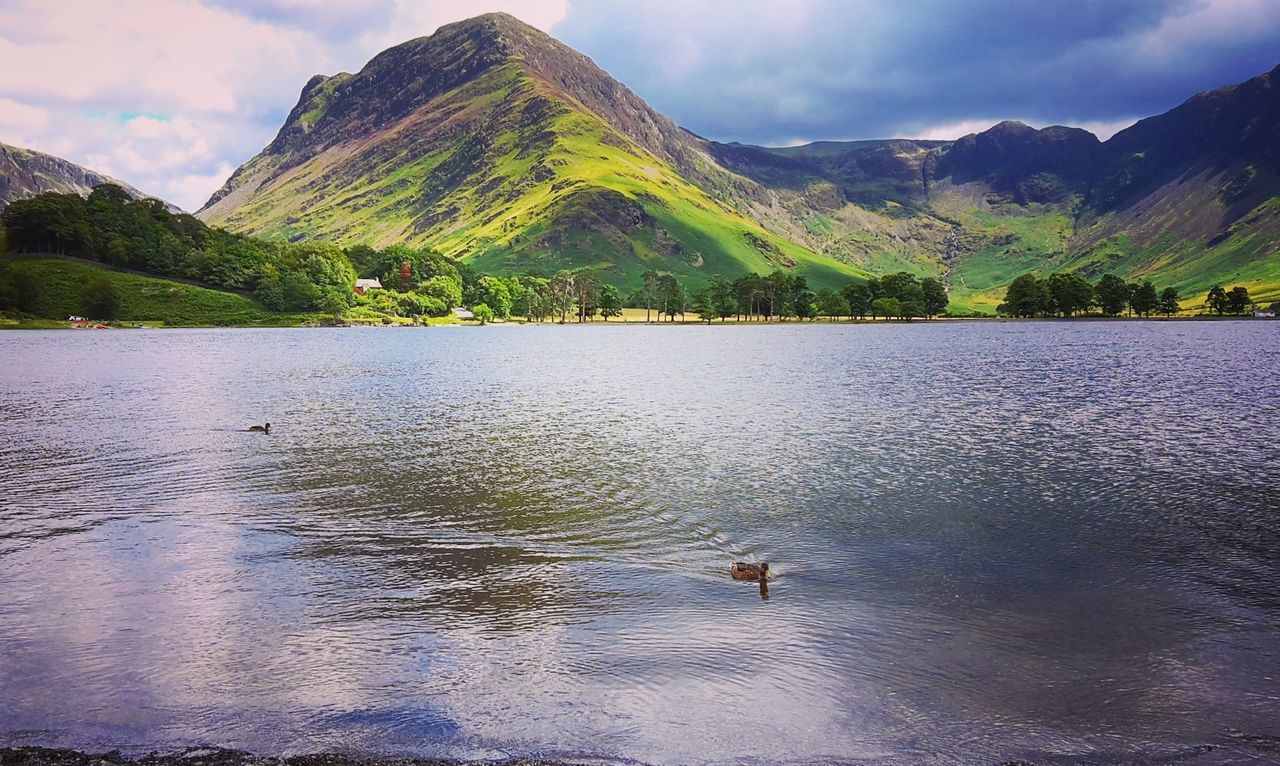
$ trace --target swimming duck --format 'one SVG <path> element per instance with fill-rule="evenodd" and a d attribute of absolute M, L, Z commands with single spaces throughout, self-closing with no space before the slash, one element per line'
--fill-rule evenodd
<path fill-rule="evenodd" d="M 254 425 L 247 429 L 247 431 L 252 432 L 260 432 L 269 435 L 271 426 L 269 422 L 264 425 Z"/>
<path fill-rule="evenodd" d="M 737 580 L 766 582 L 770 577 L 769 566 L 767 562 L 756 564 L 740 562 L 736 562 L 731 565 L 731 575 L 733 579 Z"/>

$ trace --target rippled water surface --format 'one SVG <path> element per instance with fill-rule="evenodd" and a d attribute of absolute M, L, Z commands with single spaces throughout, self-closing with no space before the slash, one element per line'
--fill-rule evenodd
<path fill-rule="evenodd" d="M 1068 762 L 1077 755 L 1191 758 L 1194 763 L 1269 763 L 1280 756 L 1280 323 L 1136 323 L 1132 322 L 769 327 L 526 327 L 411 330 L 18 332 L 0 333 L 0 743 L 142 750 L 205 743 L 278 754 L 324 750 L 479 757 L 530 754 L 629 759 L 660 764 L 842 760 L 873 763 Z M 726 574 L 737 558 L 774 562 L 770 599 Z M 235 430 L 266 419 L 270 437 Z"/>

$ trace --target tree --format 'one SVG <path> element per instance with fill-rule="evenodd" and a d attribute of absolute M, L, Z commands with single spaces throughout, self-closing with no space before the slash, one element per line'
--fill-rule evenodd
<path fill-rule="evenodd" d="M 714 274 L 710 279 L 707 292 L 711 307 L 721 321 L 736 313 L 737 303 L 733 284 L 727 278 L 720 274 Z"/>
<path fill-rule="evenodd" d="M 1065 317 L 1070 317 L 1075 313 L 1085 311 L 1094 304 L 1094 286 L 1083 277 L 1074 273 L 1063 273 L 1055 272 L 1046 280 L 1052 311 Z"/>
<path fill-rule="evenodd" d="M 376 274 L 382 255 L 375 249 L 367 245 L 357 245 L 347 248 L 344 252 L 359 276 L 367 276 Z"/>
<path fill-rule="evenodd" d="M 920 291 L 920 282 L 913 274 L 904 271 L 884 276 L 880 280 L 880 286 L 884 297 L 896 298 L 900 301 L 915 299 L 923 300 L 923 295 Z"/>
<path fill-rule="evenodd" d="M 1051 302 L 1046 283 L 1038 279 L 1033 274 L 1024 274 L 1014 279 L 1007 289 L 1004 303 L 999 307 L 999 312 L 1008 315 L 1025 318 L 1043 315 L 1049 311 Z"/>
<path fill-rule="evenodd" d="M 902 304 L 897 298 L 885 298 L 876 298 L 872 303 L 871 311 L 873 318 L 878 315 L 888 318 L 896 317 L 902 315 Z"/>
<path fill-rule="evenodd" d="M 946 310 L 949 300 L 946 289 L 940 280 L 933 278 L 923 278 L 920 283 L 923 295 L 923 304 L 924 312 L 927 317 L 934 317 Z"/>
<path fill-rule="evenodd" d="M 842 294 L 828 288 L 822 288 L 816 292 L 817 311 L 821 315 L 833 320 L 849 314 L 850 310 L 849 304 Z"/>
<path fill-rule="evenodd" d="M 10 267 L 0 259 L 0 311 L 14 310 L 31 314 L 36 313 L 41 294 L 41 283 L 35 275 L 27 271 Z"/>
<path fill-rule="evenodd" d="M 842 289 L 841 294 L 848 304 L 851 317 L 856 316 L 864 319 L 870 309 L 873 297 L 869 283 L 851 282 Z"/>
<path fill-rule="evenodd" d="M 329 314 L 336 320 L 341 319 L 343 315 L 349 307 L 349 301 L 345 293 L 334 290 L 331 290 L 323 294 L 320 307 L 325 313 Z"/>
<path fill-rule="evenodd" d="M 1229 305 L 1226 291 L 1219 285 L 1214 285 L 1208 292 L 1205 306 L 1220 316 L 1226 311 Z"/>
<path fill-rule="evenodd" d="M 683 316 L 686 307 L 687 297 L 682 285 L 673 274 L 662 272 L 659 277 L 657 292 L 658 302 L 661 308 L 659 318 L 664 314 L 668 316 L 669 321 L 674 321 L 674 317 L 678 314 Z"/>
<path fill-rule="evenodd" d="M 567 271 L 560 271 L 549 283 L 551 315 L 559 314 L 559 324 L 565 324 L 568 313 L 574 304 L 575 291 L 574 274 Z"/>
<path fill-rule="evenodd" d="M 521 278 L 523 289 L 523 315 L 532 322 L 543 322 L 553 314 L 551 289 L 550 280 L 538 277 L 531 277 L 527 276 Z"/>
<path fill-rule="evenodd" d="M 573 272 L 573 291 L 578 313 L 578 322 L 583 323 L 591 320 L 594 316 L 598 307 L 599 285 L 593 271 L 588 268 L 582 268 Z"/>
<path fill-rule="evenodd" d="M 1129 304 L 1132 311 L 1142 316 L 1150 316 L 1151 312 L 1157 310 L 1160 305 L 1160 299 L 1155 287 L 1152 282 L 1146 281 L 1139 285 L 1135 286 L 1131 291 Z"/>
<path fill-rule="evenodd" d="M 622 316 L 622 297 L 617 287 L 609 284 L 601 285 L 599 292 L 598 306 L 600 315 L 604 318 L 606 322 L 612 317 Z"/>
<path fill-rule="evenodd" d="M 1252 303 L 1249 293 L 1246 287 L 1242 286 L 1235 286 L 1227 294 L 1227 308 L 1230 313 L 1238 315 L 1247 313 Z"/>
<path fill-rule="evenodd" d="M 432 277 L 418 284 L 416 291 L 420 294 L 433 297 L 450 307 L 459 307 L 462 303 L 462 291 L 461 286 L 457 281 L 441 275 Z"/>
<path fill-rule="evenodd" d="M 505 281 L 497 277 L 485 275 L 478 278 L 474 291 L 475 297 L 474 303 L 487 305 L 496 317 L 505 319 L 510 317 L 513 304 L 510 289 Z"/>
<path fill-rule="evenodd" d="M 816 294 L 809 289 L 806 278 L 801 275 L 794 275 L 789 278 L 784 305 L 786 313 L 801 320 L 817 318 Z"/>
<path fill-rule="evenodd" d="M 757 313 L 757 309 L 763 296 L 763 289 L 762 278 L 757 274 L 752 273 L 740 277 L 732 282 L 733 290 L 739 312 L 744 315 L 748 321 L 752 320 Z"/>
<path fill-rule="evenodd" d="M 698 316 L 700 320 L 709 323 L 716 319 L 719 315 L 710 294 L 708 290 L 704 290 L 696 293 L 691 297 L 690 306 Z"/>
<path fill-rule="evenodd" d="M 1124 280 L 1114 274 L 1105 274 L 1099 281 L 1096 288 L 1096 298 L 1104 314 L 1111 316 L 1115 316 L 1122 312 L 1129 303 L 1130 299 L 1130 287 Z"/>
<path fill-rule="evenodd" d="M 651 317 L 650 312 L 654 305 L 657 297 L 659 282 L 661 278 L 661 273 L 655 270 L 649 269 L 644 272 L 642 276 L 643 285 L 644 303 L 646 310 L 646 322 L 651 322 Z"/>
<path fill-rule="evenodd" d="M 85 315 L 91 318 L 107 320 L 118 318 L 121 307 L 121 300 L 118 292 L 113 284 L 107 278 L 103 277 L 95 280 L 87 285 L 82 296 Z"/>
<path fill-rule="evenodd" d="M 781 306 L 790 282 L 781 270 L 776 270 L 767 276 L 761 275 L 759 282 L 759 297 L 757 303 L 758 308 L 763 320 L 767 322 L 775 316 L 781 314 Z"/>
<path fill-rule="evenodd" d="M 1178 291 L 1173 287 L 1167 287 L 1160 293 L 1159 302 L 1159 310 L 1167 316 L 1172 316 L 1180 311 L 1180 305 Z"/>
<path fill-rule="evenodd" d="M 495 316 L 494 310 L 484 303 L 480 303 L 473 306 L 471 310 L 473 315 L 480 325 L 484 325 L 493 321 Z"/>

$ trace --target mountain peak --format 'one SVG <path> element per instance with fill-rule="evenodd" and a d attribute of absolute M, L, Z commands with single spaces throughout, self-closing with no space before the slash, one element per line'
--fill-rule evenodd
<path fill-rule="evenodd" d="M 503 12 L 489 12 L 466 19 L 443 25 L 438 29 L 436 33 L 452 28 L 483 28 L 492 30 L 507 31 L 534 32 L 538 34 L 546 34 L 531 25 L 510 14 Z"/>
<path fill-rule="evenodd" d="M 505 13 L 490 13 L 442 26 L 430 36 L 412 39 L 380 52 L 355 74 L 317 75 L 305 83 L 297 103 L 273 141 L 255 158 L 238 170 L 204 207 L 207 211 L 238 191 L 253 193 L 245 184 L 257 186 L 338 147 L 353 147 L 389 131 L 424 130 L 428 112 L 432 121 L 445 120 L 430 129 L 451 130 L 449 116 L 427 108 L 441 99 L 467 91 L 489 99 L 508 98 L 514 90 L 533 88 L 545 97 L 570 109 L 582 109 L 602 119 L 613 129 L 684 172 L 697 174 L 702 167 L 703 141 L 684 131 L 602 70 L 592 60 L 525 22 Z M 236 206 L 233 199 L 219 207 Z"/>
<path fill-rule="evenodd" d="M 1033 133 L 1037 130 L 1019 120 L 1006 120 L 1000 122 L 983 132 L 983 134 L 1016 133 Z"/>
<path fill-rule="evenodd" d="M 1102 146 L 1096 136 L 1082 129 L 1054 126 L 1037 129 L 1018 121 L 1003 121 L 980 133 L 968 135 L 956 141 L 937 165 L 937 177 L 949 176 L 962 183 L 981 179 L 998 191 L 1009 194 L 1019 202 L 1060 200 L 1072 188 L 1081 188 L 1097 167 L 1102 157 Z M 1025 182 L 1032 176 L 1040 176 L 1033 185 Z"/>

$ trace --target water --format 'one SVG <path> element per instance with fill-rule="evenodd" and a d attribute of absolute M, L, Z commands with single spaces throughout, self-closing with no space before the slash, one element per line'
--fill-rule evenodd
<path fill-rule="evenodd" d="M 0 342 L 0 743 L 148 750 L 210 744 L 275 754 L 330 750 L 485 758 L 530 754 L 667 764 L 787 762 L 954 763 L 1189 758 L 1194 764 L 1280 761 L 1280 324 L 1123 322 L 771 327 L 506 327 L 416 330 L 8 332 Z M 738 559 L 774 562 L 770 599 L 726 574 Z M 270 437 L 235 430 L 270 419 Z"/>

